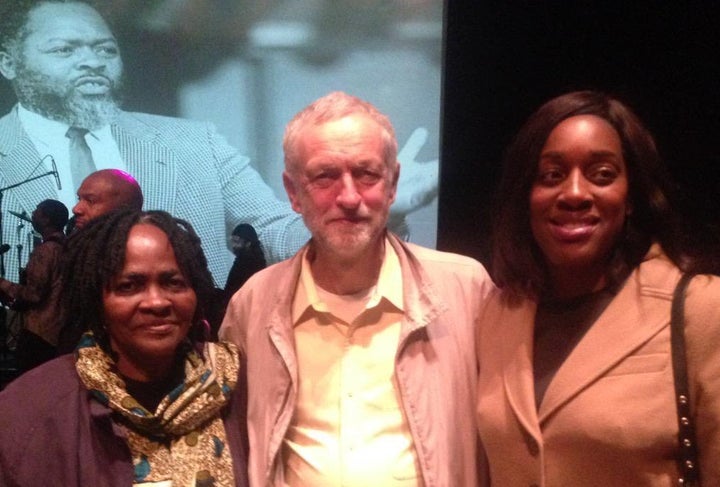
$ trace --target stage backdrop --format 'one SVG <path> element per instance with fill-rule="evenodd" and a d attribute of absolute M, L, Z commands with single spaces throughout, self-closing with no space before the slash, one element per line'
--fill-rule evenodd
<path fill-rule="evenodd" d="M 279 199 L 286 199 L 281 179 L 283 161 L 281 143 L 285 123 L 306 104 L 331 91 L 341 90 L 370 101 L 390 117 L 395 126 L 401 149 L 414 133 L 418 161 L 434 163 L 437 172 L 442 64 L 443 8 L 441 0 L 395 0 L 373 1 L 341 0 L 213 0 L 111 0 L 101 5 L 113 24 L 119 42 L 125 68 L 124 109 L 208 121 L 232 144 L 249 158 Z M 409 216 L 410 240 L 435 247 L 437 204 L 435 200 Z M 7 80 L 1 80 L 0 107 L 5 114 L 16 102 Z M 46 196 L 38 194 L 38 202 Z M 8 255 L 14 260 L 13 249 Z"/>
<path fill-rule="evenodd" d="M 512 1 L 500 2 L 447 0 L 447 26 L 438 239 L 438 247 L 466 253 L 489 263 L 489 239 L 494 190 L 499 178 L 502 153 L 526 118 L 542 103 L 564 92 L 581 89 L 596 89 L 615 94 L 631 105 L 655 136 L 660 152 L 681 188 L 681 204 L 690 223 L 690 232 L 709 246 L 718 246 L 717 234 L 720 227 L 720 153 L 716 147 L 720 138 L 720 64 L 717 59 L 720 48 L 720 8 L 711 3 L 695 4 L 684 2 L 611 2 L 596 0 L 573 2 Z"/>

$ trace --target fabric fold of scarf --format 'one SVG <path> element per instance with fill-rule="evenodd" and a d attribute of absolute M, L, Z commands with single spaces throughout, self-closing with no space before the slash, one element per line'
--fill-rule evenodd
<path fill-rule="evenodd" d="M 128 445 L 132 454 L 135 468 L 135 483 L 166 481 L 171 480 L 173 486 L 234 486 L 232 461 L 227 443 L 221 412 L 228 402 L 237 383 L 239 363 L 238 352 L 234 345 L 225 342 L 204 344 L 203 356 L 192 350 L 185 355 L 185 380 L 162 399 L 155 411 L 148 411 L 126 391 L 125 383 L 117 371 L 114 361 L 96 342 L 92 334 L 86 332 L 76 350 L 76 370 L 81 380 L 95 400 L 110 408 L 115 414 L 118 423 L 126 428 Z"/>

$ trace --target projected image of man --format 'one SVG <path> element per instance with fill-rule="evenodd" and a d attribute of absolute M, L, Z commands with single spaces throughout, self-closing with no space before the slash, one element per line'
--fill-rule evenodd
<path fill-rule="evenodd" d="M 10 112 L 0 119 L 0 184 L 17 182 L 50 169 L 39 165 L 56 161 L 62 189 L 50 178 L 42 178 L 7 192 L 3 201 L 4 208 L 30 212 L 40 198 L 57 198 L 72 207 L 80 180 L 94 170 L 115 168 L 128 172 L 137 179 L 145 196 L 145 208 L 165 210 L 192 223 L 201 238 L 211 271 L 219 285 L 223 285 L 233 260 L 226 237 L 239 223 L 248 223 L 256 229 L 270 263 L 293 255 L 310 236 L 301 218 L 293 212 L 288 203 L 280 201 L 251 165 L 249 159 L 230 146 L 211 124 L 125 111 L 120 108 L 123 66 L 120 46 L 106 21 L 92 5 L 81 1 L 37 0 L 6 0 L 0 15 L 0 72 L 12 85 L 19 102 Z M 418 206 L 399 209 L 393 220 L 403 225 L 403 215 L 426 203 L 437 192 L 435 187 L 412 190 L 425 193 L 408 198 Z M 12 235 L 12 223 L 5 221 L 5 236 Z"/>

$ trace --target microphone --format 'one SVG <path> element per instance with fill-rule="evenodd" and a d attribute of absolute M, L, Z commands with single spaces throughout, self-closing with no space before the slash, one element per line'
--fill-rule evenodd
<path fill-rule="evenodd" d="M 54 159 L 50 154 L 49 156 L 52 165 L 53 173 L 57 187 L 58 191 L 62 189 L 58 171 L 57 170 L 56 163 Z"/>
<path fill-rule="evenodd" d="M 5 244 L 0 245 L 0 255 L 1 255 L 9 251 L 11 247 L 9 244 L 5 243 Z"/>

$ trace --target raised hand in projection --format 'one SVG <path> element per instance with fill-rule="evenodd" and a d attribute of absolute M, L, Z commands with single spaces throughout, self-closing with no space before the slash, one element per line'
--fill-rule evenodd
<path fill-rule="evenodd" d="M 438 195 L 439 163 L 438 159 L 422 162 L 415 160 L 427 140 L 428 132 L 424 127 L 415 129 L 403 147 L 399 150 L 398 159 L 401 165 L 400 177 L 396 199 L 391 208 L 391 214 L 393 219 L 404 216 L 424 206 L 433 200 Z"/>

